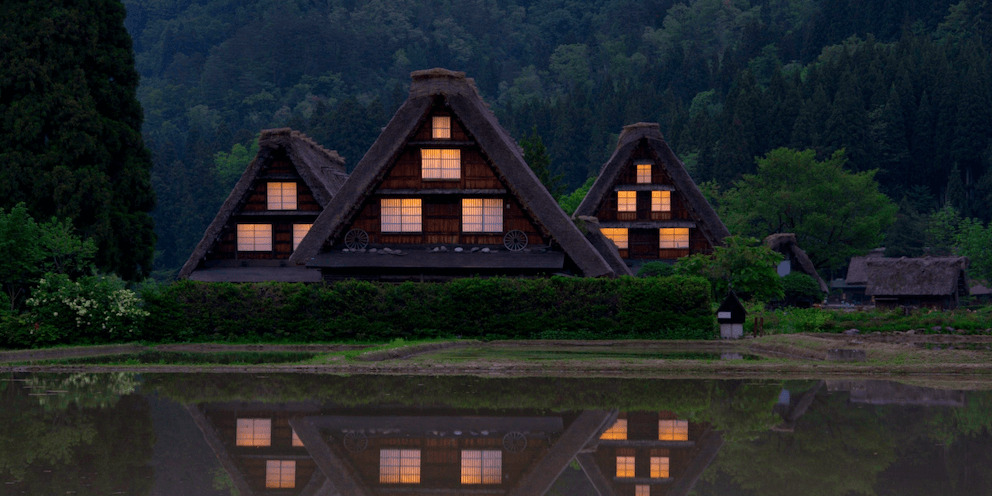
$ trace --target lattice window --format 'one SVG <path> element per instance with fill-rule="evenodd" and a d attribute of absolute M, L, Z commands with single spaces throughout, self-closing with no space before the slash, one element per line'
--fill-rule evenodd
<path fill-rule="evenodd" d="M 296 462 L 293 460 L 266 460 L 266 488 L 285 489 L 290 489 L 295 488 L 296 470 Z"/>
<path fill-rule="evenodd" d="M 650 459 L 650 478 L 666 478 L 670 477 L 670 461 L 669 457 L 652 456 Z"/>
<path fill-rule="evenodd" d="M 635 485 L 635 496 L 650 496 L 650 485 Z"/>
<path fill-rule="evenodd" d="M 380 216 L 382 232 L 421 232 L 422 228 L 421 220 L 422 216 L 422 210 L 421 199 L 382 199 Z"/>
<path fill-rule="evenodd" d="M 618 208 L 618 212 L 636 212 L 636 203 L 637 191 L 617 191 Z"/>
<path fill-rule="evenodd" d="M 445 180 L 455 180 L 460 179 L 461 165 L 460 149 L 421 149 L 422 179 Z"/>
<path fill-rule="evenodd" d="M 421 451 L 418 449 L 382 449 L 380 452 L 380 483 L 387 484 L 419 484 L 421 473 Z"/>
<path fill-rule="evenodd" d="M 660 248 L 665 249 L 684 249 L 689 248 L 689 228 L 660 228 Z"/>
<path fill-rule="evenodd" d="M 267 208 L 270 210 L 297 210 L 297 184 L 294 182 L 269 182 L 267 185 Z"/>
<path fill-rule="evenodd" d="M 652 182 L 652 162 L 637 162 L 636 165 L 636 182 L 639 184 L 648 184 Z"/>
<path fill-rule="evenodd" d="M 500 484 L 502 481 L 502 455 L 501 451 L 495 450 L 461 450 L 461 484 Z"/>
<path fill-rule="evenodd" d="M 432 139 L 451 139 L 451 118 L 448 116 L 433 116 L 432 121 Z"/>
<path fill-rule="evenodd" d="M 236 425 L 236 446 L 247 447 L 267 447 L 271 445 L 271 419 L 263 418 L 238 418 Z"/>
<path fill-rule="evenodd" d="M 652 199 L 651 208 L 652 212 L 671 212 L 671 191 L 652 191 Z"/>
<path fill-rule="evenodd" d="M 601 228 L 601 232 L 616 245 L 618 249 L 628 249 L 629 244 L 628 237 L 628 228 Z"/>
<path fill-rule="evenodd" d="M 478 199 L 466 198 L 462 200 L 462 228 L 463 232 L 503 232 L 503 200 L 498 198 L 486 199 Z"/>
<path fill-rule="evenodd" d="M 616 456 L 616 477 L 621 478 L 630 478 L 635 477 L 635 456 Z"/>
<path fill-rule="evenodd" d="M 659 440 L 666 441 L 684 441 L 688 440 L 688 420 L 659 420 Z"/>
<path fill-rule="evenodd" d="M 237 224 L 237 241 L 238 251 L 272 251 L 272 228 L 271 224 Z"/>
<path fill-rule="evenodd" d="M 303 239 L 312 227 L 312 224 L 293 224 L 293 249 L 296 250 L 298 246 Z"/>

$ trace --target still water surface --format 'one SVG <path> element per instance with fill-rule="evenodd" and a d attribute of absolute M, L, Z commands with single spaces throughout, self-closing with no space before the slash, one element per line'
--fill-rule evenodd
<path fill-rule="evenodd" d="M 0 374 L 0 495 L 18 495 L 386 495 L 451 494 L 494 495 L 910 495 L 992 495 L 992 392 L 940 390 L 879 381 L 508 379 L 306 375 L 136 374 L 119 373 L 35 374 Z"/>

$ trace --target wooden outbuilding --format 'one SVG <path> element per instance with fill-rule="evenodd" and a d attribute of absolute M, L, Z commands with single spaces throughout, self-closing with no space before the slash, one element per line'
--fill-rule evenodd
<path fill-rule="evenodd" d="M 730 290 L 722 303 L 717 310 L 717 321 L 720 328 L 720 334 L 722 339 L 739 339 L 743 337 L 743 329 L 747 314 L 746 310 L 734 292 Z"/>
<path fill-rule="evenodd" d="M 575 218 L 594 218 L 598 220 L 598 231 L 612 242 L 621 257 L 631 265 L 653 260 L 673 260 L 696 253 L 709 253 L 730 234 L 725 226 L 666 142 L 657 123 L 638 123 L 624 127 L 613 155 L 603 166 L 599 175 L 575 213 Z"/>
<path fill-rule="evenodd" d="M 259 151 L 240 178 L 189 258 L 180 271 L 177 277 L 203 281 L 251 282 L 270 281 L 320 281 L 319 273 L 286 262 L 324 208 L 338 192 L 347 178 L 342 157 L 334 151 L 327 150 L 302 133 L 284 128 L 263 130 L 259 139 Z"/>
<path fill-rule="evenodd" d="M 615 273 L 558 205 L 523 159 L 521 149 L 500 125 L 479 94 L 473 81 L 463 73 L 440 69 L 413 72 L 409 96 L 350 175 L 340 193 L 334 197 L 290 259 L 292 263 L 320 269 L 325 279 L 358 278 L 381 280 L 439 280 L 464 276 L 534 276 L 566 273 L 584 276 L 610 276 Z"/>
<path fill-rule="evenodd" d="M 894 307 L 905 306 L 953 309 L 959 305 L 961 298 L 969 295 L 969 287 L 966 274 L 969 262 L 968 257 L 933 257 L 903 258 L 870 258 L 866 260 L 866 295 L 872 297 L 877 307 Z"/>

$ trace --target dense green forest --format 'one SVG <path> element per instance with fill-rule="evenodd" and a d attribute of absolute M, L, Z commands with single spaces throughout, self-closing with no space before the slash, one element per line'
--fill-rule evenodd
<path fill-rule="evenodd" d="M 183 263 L 237 177 L 239 166 L 251 158 L 250 145 L 261 128 L 287 126 L 299 129 L 356 164 L 406 95 L 410 71 L 437 66 L 466 71 L 509 133 L 521 140 L 535 131 L 547 148 L 553 169 L 569 192 L 597 173 L 612 151 L 622 125 L 639 121 L 659 121 L 667 140 L 716 202 L 744 175 L 756 173 L 756 159 L 777 148 L 812 149 L 822 161 L 844 148 L 849 172 L 874 170 L 882 191 L 901 207 L 888 240 L 897 253 L 922 254 L 930 215 L 948 203 L 960 217 L 989 221 L 992 190 L 992 5 L 989 0 L 554 0 L 386 1 L 323 0 L 124 0 L 141 80 L 138 96 L 145 110 L 144 138 L 154 157 L 153 184 L 158 197 L 154 218 L 159 241 L 155 264 L 163 276 Z"/>

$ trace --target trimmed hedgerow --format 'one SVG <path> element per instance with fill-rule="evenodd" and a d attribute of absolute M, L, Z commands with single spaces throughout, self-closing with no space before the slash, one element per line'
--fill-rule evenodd
<path fill-rule="evenodd" d="M 469 278 L 443 283 L 417 283 L 387 284 L 362 281 L 345 281 L 324 285 L 281 283 L 246 284 L 181 282 L 144 291 L 145 309 L 150 314 L 145 320 L 142 336 L 149 341 L 386 341 L 397 338 L 564 339 L 646 338 L 667 339 L 707 339 L 716 336 L 708 283 L 702 278 L 674 276 L 654 278 L 591 279 L 558 277 L 547 279 Z"/>

